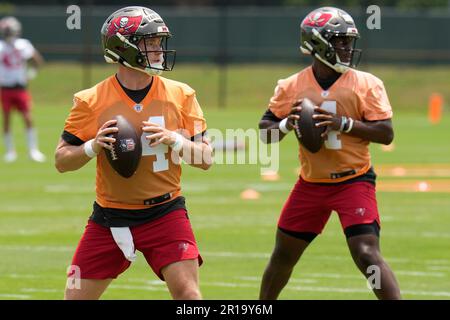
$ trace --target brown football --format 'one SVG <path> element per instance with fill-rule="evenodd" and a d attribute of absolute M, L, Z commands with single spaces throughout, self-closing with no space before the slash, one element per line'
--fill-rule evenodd
<path fill-rule="evenodd" d="M 122 116 L 118 115 L 112 119 L 117 120 L 117 124 L 111 126 L 111 127 L 115 126 L 118 128 L 118 132 L 108 135 L 116 139 L 115 143 L 112 142 L 113 150 L 104 149 L 108 160 L 113 169 L 120 175 L 125 178 L 131 177 L 136 171 L 142 156 L 142 152 L 141 137 L 137 133 L 134 127 Z"/>
<path fill-rule="evenodd" d="M 324 140 L 320 135 L 326 130 L 326 126 L 320 127 L 316 127 L 315 124 L 322 121 L 313 119 L 312 116 L 315 114 L 321 114 L 314 110 L 314 103 L 310 100 L 308 98 L 304 98 L 301 105 L 302 109 L 299 114 L 300 116 L 300 120 L 295 120 L 294 123 L 297 127 L 294 131 L 299 142 L 308 150 L 312 153 L 318 152 L 321 148 Z"/>

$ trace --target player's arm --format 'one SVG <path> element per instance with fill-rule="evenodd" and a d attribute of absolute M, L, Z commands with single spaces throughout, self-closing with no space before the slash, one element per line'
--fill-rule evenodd
<path fill-rule="evenodd" d="M 40 53 L 35 49 L 33 50 L 33 54 L 27 61 L 28 65 L 27 72 L 27 76 L 28 80 L 31 80 L 35 78 L 37 74 L 37 69 L 41 67 L 44 61 L 44 60 Z"/>
<path fill-rule="evenodd" d="M 73 145 L 61 138 L 56 149 L 55 156 L 55 168 L 61 173 L 78 170 L 88 162 L 104 148 L 111 150 L 112 146 L 108 143 L 114 143 L 116 139 L 106 136 L 110 134 L 118 131 L 118 127 L 108 127 L 118 122 L 115 120 L 108 121 L 99 129 L 95 138 L 80 145 Z"/>
<path fill-rule="evenodd" d="M 298 100 L 292 104 L 291 111 L 288 116 L 284 119 L 280 119 L 275 116 L 270 110 L 266 111 L 259 123 L 260 135 L 261 140 L 265 143 L 272 143 L 281 141 L 291 130 L 295 128 L 294 120 L 299 120 L 301 118 L 298 114 L 301 110 L 300 103 L 301 105 L 302 100 Z"/>
<path fill-rule="evenodd" d="M 327 130 L 321 135 L 325 136 L 330 130 L 336 130 L 372 142 L 388 145 L 393 141 L 394 133 L 391 119 L 372 121 L 365 121 L 353 120 L 353 119 L 332 114 L 323 109 L 316 107 L 316 110 L 322 114 L 317 115 L 313 115 L 313 118 L 322 121 L 316 124 L 318 127 L 327 126 Z"/>
<path fill-rule="evenodd" d="M 144 122 L 143 131 L 147 133 L 146 138 L 149 142 L 150 147 L 154 147 L 162 143 L 171 147 L 173 151 L 177 152 L 180 157 L 187 163 L 192 166 L 206 170 L 210 168 L 212 164 L 212 159 L 213 151 L 207 139 L 204 137 L 199 141 L 192 141 L 185 138 L 180 134 L 165 128 L 157 124 L 145 121 Z"/>
<path fill-rule="evenodd" d="M 35 49 L 33 54 L 29 60 L 29 61 L 32 66 L 33 67 L 37 69 L 43 65 L 44 61 L 44 59 L 40 53 Z"/>
<path fill-rule="evenodd" d="M 388 145 L 393 141 L 394 137 L 394 133 L 391 119 L 385 119 L 387 120 L 369 121 L 355 121 L 352 130 L 348 134 L 367 140 L 371 142 L 383 144 Z"/>
<path fill-rule="evenodd" d="M 199 139 L 194 139 L 194 141 L 183 138 L 183 148 L 179 154 L 184 161 L 190 165 L 194 167 L 204 169 L 202 170 L 207 170 L 211 167 L 213 159 L 213 150 L 207 137 L 204 136 Z"/>

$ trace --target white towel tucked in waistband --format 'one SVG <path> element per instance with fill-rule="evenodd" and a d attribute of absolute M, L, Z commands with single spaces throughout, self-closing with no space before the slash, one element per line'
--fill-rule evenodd
<path fill-rule="evenodd" d="M 134 244 L 132 235 L 130 230 L 129 227 L 111 227 L 110 229 L 113 237 L 116 243 L 123 253 L 126 259 L 132 262 L 136 259 Z"/>

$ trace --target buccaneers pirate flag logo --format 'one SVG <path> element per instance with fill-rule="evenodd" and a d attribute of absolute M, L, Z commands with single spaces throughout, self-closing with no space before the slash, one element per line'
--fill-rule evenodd
<path fill-rule="evenodd" d="M 307 17 L 303 23 L 305 25 L 307 25 L 313 27 L 322 27 L 332 18 L 332 14 L 330 13 L 313 12 Z"/>
<path fill-rule="evenodd" d="M 111 22 L 108 29 L 108 35 L 110 36 L 115 34 L 118 32 L 123 35 L 133 34 L 136 31 L 140 24 L 142 20 L 142 16 L 132 16 L 134 17 L 120 16 L 122 17 L 118 17 L 111 21 Z"/>

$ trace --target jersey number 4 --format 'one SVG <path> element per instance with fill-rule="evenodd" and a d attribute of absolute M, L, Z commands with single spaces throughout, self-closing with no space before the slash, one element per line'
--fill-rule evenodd
<path fill-rule="evenodd" d="M 327 138 L 324 142 L 325 147 L 328 149 L 334 150 L 338 150 L 342 149 L 342 143 L 338 136 L 339 136 L 341 132 L 333 130 L 328 133 L 328 137 Z M 336 105 L 336 101 L 325 101 L 321 104 L 321 108 L 331 113 L 336 114 L 337 110 Z"/>
<path fill-rule="evenodd" d="M 150 147 L 148 141 L 145 137 L 149 134 L 144 132 L 141 137 L 142 151 L 142 156 L 156 155 L 156 161 L 153 162 L 153 171 L 156 172 L 165 171 L 169 169 L 169 162 L 165 155 L 169 152 L 169 146 L 162 143 L 154 147 Z M 153 117 L 149 117 L 148 121 L 153 123 L 158 124 L 163 127 L 165 127 L 165 121 L 163 116 L 155 116 Z"/>

